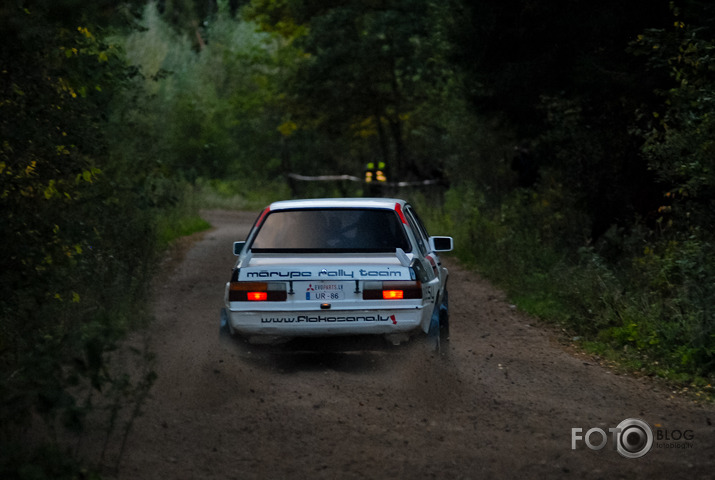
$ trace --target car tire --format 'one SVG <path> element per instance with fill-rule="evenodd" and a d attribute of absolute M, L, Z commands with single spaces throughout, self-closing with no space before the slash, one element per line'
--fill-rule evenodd
<path fill-rule="evenodd" d="M 449 302 L 448 293 L 446 289 L 444 292 L 443 299 L 439 307 L 439 317 L 440 339 L 441 342 L 449 342 L 450 335 L 449 326 Z"/>
<path fill-rule="evenodd" d="M 431 350 L 443 356 L 448 354 L 449 348 L 449 322 L 448 295 L 446 289 L 439 305 L 435 307 L 433 314 L 432 320 L 428 334 L 428 342 Z"/>
<path fill-rule="evenodd" d="M 228 314 L 227 309 L 223 308 L 221 309 L 220 320 L 219 337 L 226 339 L 231 339 L 236 336 L 230 327 Z"/>

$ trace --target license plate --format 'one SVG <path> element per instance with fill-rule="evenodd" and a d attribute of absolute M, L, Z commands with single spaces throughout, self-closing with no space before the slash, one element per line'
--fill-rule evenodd
<path fill-rule="evenodd" d="M 344 284 L 337 283 L 317 282 L 307 284 L 305 295 L 306 300 L 327 301 L 341 300 L 345 299 L 345 295 Z"/>

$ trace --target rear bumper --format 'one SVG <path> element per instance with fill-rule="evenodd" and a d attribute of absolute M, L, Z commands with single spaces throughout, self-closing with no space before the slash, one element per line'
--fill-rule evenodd
<path fill-rule="evenodd" d="M 283 311 L 243 311 L 227 309 L 227 319 L 230 332 L 249 337 L 263 336 L 270 337 L 310 337 L 356 335 L 381 335 L 408 334 L 419 331 L 423 322 L 424 307 L 407 309 L 355 310 Z"/>

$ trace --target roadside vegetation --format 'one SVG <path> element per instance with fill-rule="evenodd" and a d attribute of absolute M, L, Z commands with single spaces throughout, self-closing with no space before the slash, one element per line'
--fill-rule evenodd
<path fill-rule="evenodd" d="M 2 255 L 0 313 L 0 475 L 4 478 L 97 477 L 120 466 L 123 443 L 154 381 L 151 355 L 136 338 L 123 349 L 125 338 L 147 324 L 150 282 L 161 253 L 175 238 L 208 227 L 198 216 L 198 208 L 257 209 L 272 200 L 290 197 L 382 195 L 406 196 L 416 202 L 433 231 L 455 236 L 458 257 L 504 288 L 518 307 L 560 327 L 580 346 L 627 369 L 660 377 L 710 398 L 715 371 L 715 84 L 714 7 L 696 0 L 615 2 L 498 0 L 433 2 L 422 0 L 312 2 L 304 0 L 128 1 L 26 0 L 0 3 L 0 195 Z M 87 420 L 101 417 L 108 441 L 95 458 L 84 457 Z M 348 175 L 328 182 L 306 182 L 305 177 Z"/>

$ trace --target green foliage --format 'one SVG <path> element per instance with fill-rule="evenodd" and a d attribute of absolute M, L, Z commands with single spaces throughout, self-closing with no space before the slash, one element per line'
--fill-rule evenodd
<path fill-rule="evenodd" d="M 307 33 L 307 26 L 302 23 L 303 19 L 300 12 L 303 2 L 299 0 L 251 0 L 244 10 L 244 15 L 248 18 L 257 23 L 262 31 L 276 33 L 290 41 L 300 37 Z"/>
<path fill-rule="evenodd" d="M 156 235 L 158 248 L 163 251 L 179 238 L 209 229 L 212 226 L 197 214 L 198 210 L 200 206 L 200 202 L 194 192 L 194 187 L 187 184 L 179 193 L 181 198 L 177 204 L 168 209 L 164 209 L 161 215 L 155 220 L 156 226 Z"/>
<path fill-rule="evenodd" d="M 6 293 L 0 300 L 0 400 L 4 405 L 0 418 L 0 475 L 9 478 L 72 478 L 95 475 L 66 443 L 68 437 L 82 438 L 89 417 L 104 411 L 108 436 L 125 436 L 152 384 L 151 355 L 137 350 L 121 363 L 114 362 L 126 333 L 145 324 L 149 317 L 144 307 L 157 253 L 156 217 L 177 203 L 180 190 L 155 156 L 150 128 L 138 134 L 146 97 L 136 86 L 135 70 L 128 68 L 121 50 L 101 36 L 95 22 L 105 24 L 104 18 L 65 14 L 74 3 L 69 2 L 35 3 L 26 8 L 2 6 L 4 42 L 0 50 L 0 209 L 3 213 L 0 236 L 4 251 L 0 266 L 0 285 Z M 71 23 L 81 18 L 88 23 Z"/>
<path fill-rule="evenodd" d="M 702 378 L 712 378 L 715 367 L 715 317 L 712 306 L 715 296 L 715 265 L 712 244 L 694 236 L 682 236 L 679 241 L 662 239 L 643 245 L 644 228 L 636 228 L 629 233 L 613 228 L 596 245 L 583 246 L 589 220 L 577 210 L 568 208 L 568 203 L 552 186 L 551 191 L 523 192 L 502 202 L 499 208 L 490 207 L 483 196 L 468 188 L 453 189 L 447 192 L 443 206 L 438 210 L 427 210 L 428 223 L 433 231 L 448 232 L 455 237 L 457 255 L 506 290 L 513 302 L 520 308 L 541 318 L 560 325 L 592 350 L 611 359 L 619 358 L 632 368 L 686 383 Z"/>
<path fill-rule="evenodd" d="M 367 163 L 378 159 L 385 162 L 388 180 L 404 180 L 410 177 L 428 178 L 440 170 L 444 164 L 436 152 L 443 145 L 445 132 L 435 117 L 442 115 L 440 102 L 450 87 L 454 71 L 446 60 L 447 43 L 441 29 L 447 10 L 433 2 L 403 0 L 378 4 L 357 1 L 321 4 L 313 2 L 252 2 L 248 15 L 259 20 L 266 30 L 281 32 L 305 53 L 283 85 L 289 94 L 285 105 L 289 120 L 295 124 L 295 136 L 288 143 L 292 157 L 289 163 L 296 173 L 310 174 L 309 168 L 315 168 L 314 145 L 304 143 L 316 138 L 321 142 L 318 150 L 326 173 L 362 174 Z M 287 25 L 302 25 L 299 35 L 292 27 L 285 31 Z M 306 147 L 311 155 L 306 157 Z"/>
<path fill-rule="evenodd" d="M 674 27 L 670 29 L 652 29 L 639 36 L 637 41 L 632 43 L 632 49 L 636 55 L 647 56 L 650 69 L 655 72 L 667 72 L 673 81 L 669 88 L 658 91 L 664 101 L 650 112 L 648 128 L 641 133 L 646 139 L 644 150 L 651 168 L 668 189 L 667 198 L 672 201 L 680 216 L 674 219 L 682 228 L 687 223 L 698 225 L 712 220 L 715 201 L 715 107 L 713 74 L 715 70 L 715 43 L 710 30 L 683 23 L 676 8 Z"/>
<path fill-rule="evenodd" d="M 290 191 L 287 184 L 282 181 L 264 181 L 260 182 L 239 180 L 199 179 L 195 184 L 193 194 L 196 198 L 197 203 L 203 208 L 237 210 L 261 210 L 267 203 L 283 199 L 290 198 Z"/>
<path fill-rule="evenodd" d="M 489 205 L 483 195 L 475 195 L 475 191 L 467 186 L 447 191 L 444 208 L 446 218 L 438 228 L 454 236 L 457 247 L 456 253 L 462 258 L 477 265 L 479 270 L 505 289 L 516 299 L 533 306 L 532 310 L 554 314 L 561 301 L 559 294 L 561 287 L 557 272 L 568 259 L 565 253 L 582 239 L 587 222 L 581 213 L 571 208 L 563 190 L 559 185 L 551 185 L 540 192 L 529 192 L 519 191 L 499 205 Z"/>
<path fill-rule="evenodd" d="M 471 127 L 474 134 L 447 164 L 452 187 L 445 198 L 441 231 L 453 231 L 460 256 L 505 288 L 518 306 L 559 324 L 600 354 L 621 359 L 632 367 L 674 379 L 713 378 L 713 280 L 713 169 L 713 32 L 705 18 L 712 18 L 712 8 L 692 1 L 670 11 L 651 9 L 644 17 L 638 2 L 632 3 L 608 26 L 586 1 L 560 5 L 559 29 L 552 22 L 528 20 L 552 18 L 556 8 L 516 0 L 465 6 L 465 17 L 480 21 L 455 24 L 454 37 L 473 40 L 455 47 L 455 59 L 466 63 L 463 77 L 478 115 L 457 115 L 466 130 Z M 574 42 L 553 41 L 563 34 Z M 518 48 L 496 48 L 518 42 Z M 449 131 L 461 132 L 456 124 Z M 598 10 L 610 10 L 599 3 Z"/>
<path fill-rule="evenodd" d="M 233 176 L 257 180 L 280 175 L 282 150 L 278 128 L 283 121 L 277 107 L 276 76 L 284 66 L 280 43 L 268 34 L 256 32 L 254 24 L 234 19 L 227 8 L 221 8 L 207 23 L 204 33 L 205 45 L 198 52 L 192 49 L 190 39 L 174 31 L 159 12 L 155 3 L 147 3 L 141 21 L 142 28 L 116 40 L 123 44 L 130 62 L 138 67 L 143 76 L 140 86 L 155 94 L 150 106 L 142 115 L 142 121 L 152 120 L 164 128 L 151 128 L 158 138 L 157 155 L 167 166 L 192 181 L 199 177 L 216 178 Z"/>

